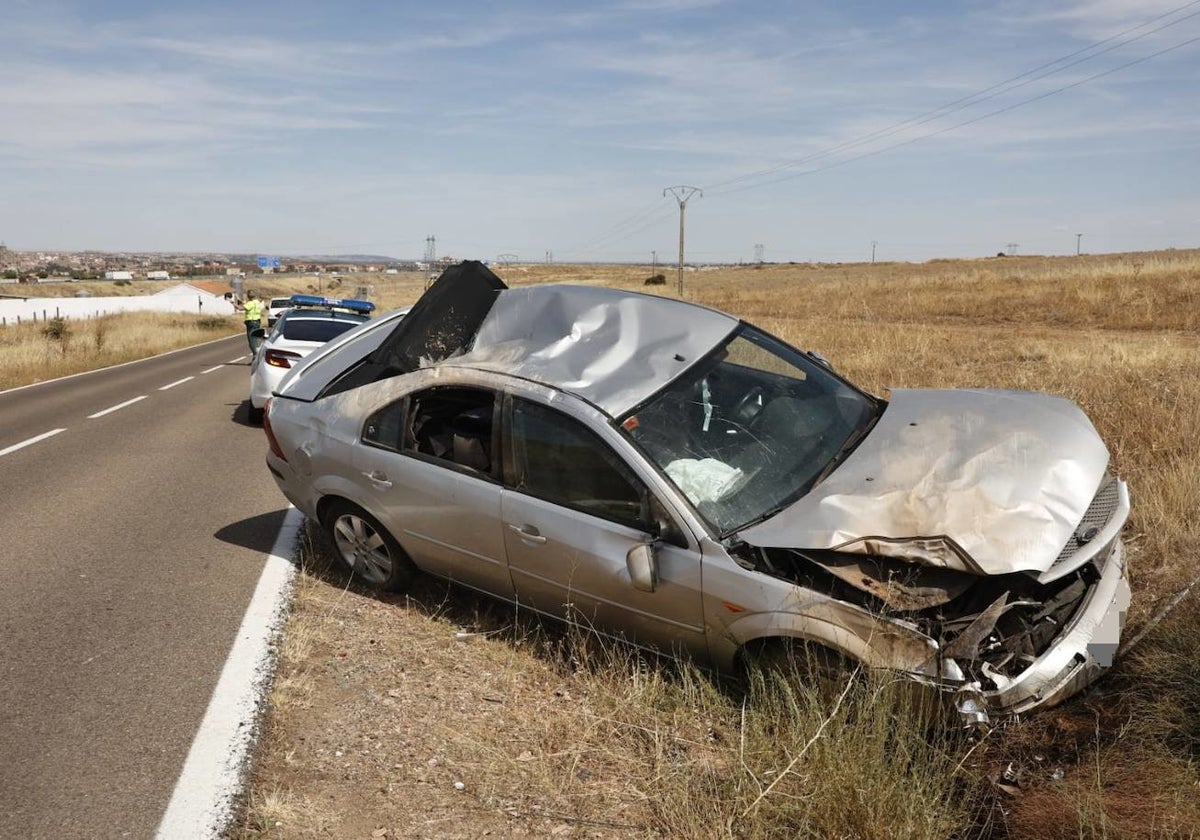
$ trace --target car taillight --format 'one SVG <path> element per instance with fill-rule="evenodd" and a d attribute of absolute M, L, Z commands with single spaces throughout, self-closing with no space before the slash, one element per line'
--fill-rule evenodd
<path fill-rule="evenodd" d="M 273 399 L 269 399 L 264 403 L 263 424 L 263 428 L 266 435 L 271 453 L 286 462 L 287 460 L 273 432 L 270 420 Z"/>
<path fill-rule="evenodd" d="M 295 352 L 275 349 L 267 349 L 264 360 L 267 365 L 285 368 L 290 368 L 293 360 L 301 359 L 301 355 Z"/>

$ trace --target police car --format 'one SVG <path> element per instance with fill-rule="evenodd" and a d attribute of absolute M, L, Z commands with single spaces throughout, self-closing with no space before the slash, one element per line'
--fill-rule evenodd
<path fill-rule="evenodd" d="M 261 329 L 255 333 L 263 339 L 251 363 L 249 396 L 250 404 L 249 416 L 252 422 L 261 422 L 264 407 L 272 392 L 291 368 L 316 348 L 369 319 L 375 305 L 367 301 L 354 299 L 334 299 L 311 295 L 298 295 L 287 298 L 287 309 L 280 314 L 269 333 Z"/>

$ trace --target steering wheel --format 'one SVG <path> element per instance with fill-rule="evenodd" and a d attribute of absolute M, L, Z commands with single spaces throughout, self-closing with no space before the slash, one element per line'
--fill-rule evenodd
<path fill-rule="evenodd" d="M 732 421 L 748 429 L 760 415 L 765 405 L 764 397 L 766 392 L 759 386 L 753 386 L 739 401 L 732 412 Z"/>

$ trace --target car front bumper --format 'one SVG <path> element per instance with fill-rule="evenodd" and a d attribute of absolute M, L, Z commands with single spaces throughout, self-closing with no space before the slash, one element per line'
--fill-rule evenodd
<path fill-rule="evenodd" d="M 982 712 L 985 719 L 989 714 L 1011 715 L 1058 704 L 1090 685 L 1111 665 L 1119 643 L 1131 597 L 1126 571 L 1124 544 L 1117 538 L 1097 581 L 1065 630 L 1049 648 L 1018 676 L 1011 678 L 989 671 L 986 676 L 997 686 L 991 690 L 982 690 L 975 684 L 959 688 L 960 706 L 966 716 Z"/>

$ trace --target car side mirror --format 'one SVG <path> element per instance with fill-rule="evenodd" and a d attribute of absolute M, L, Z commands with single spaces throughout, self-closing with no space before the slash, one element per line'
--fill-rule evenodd
<path fill-rule="evenodd" d="M 651 495 L 650 500 L 651 527 L 650 532 L 653 537 L 666 543 L 686 550 L 689 546 L 687 539 L 673 518 L 657 498 Z"/>
<path fill-rule="evenodd" d="M 651 542 L 643 542 L 635 544 L 628 550 L 626 560 L 631 582 L 635 589 L 647 592 L 654 592 L 657 584 L 657 567 L 655 553 L 655 544 Z"/>

